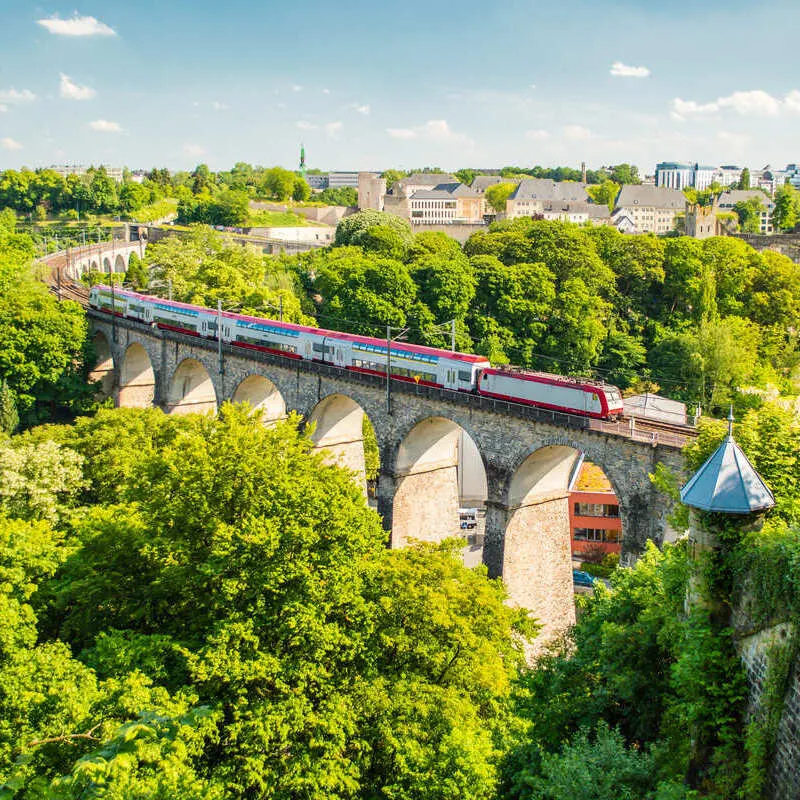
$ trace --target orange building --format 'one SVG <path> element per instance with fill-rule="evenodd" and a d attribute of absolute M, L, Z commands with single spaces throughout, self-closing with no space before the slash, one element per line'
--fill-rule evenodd
<path fill-rule="evenodd" d="M 593 554 L 620 553 L 621 548 L 622 528 L 617 498 L 610 483 L 599 466 L 585 460 L 570 491 L 570 522 L 572 541 L 572 551 L 574 555 Z"/>

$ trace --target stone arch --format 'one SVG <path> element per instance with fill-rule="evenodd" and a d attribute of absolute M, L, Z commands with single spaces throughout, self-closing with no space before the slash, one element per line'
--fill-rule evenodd
<path fill-rule="evenodd" d="M 217 413 L 217 401 L 215 388 L 209 372 L 201 362 L 193 358 L 185 358 L 177 367 L 170 382 L 167 398 L 167 407 L 168 413 L 182 414 L 191 413 Z"/>
<path fill-rule="evenodd" d="M 114 272 L 120 273 L 124 273 L 127 268 L 126 259 L 121 253 L 117 254 L 114 263 Z"/>
<path fill-rule="evenodd" d="M 501 501 L 493 511 L 497 516 L 492 523 L 502 531 L 502 560 L 500 570 L 511 599 L 515 604 L 532 610 L 544 626 L 537 640 L 541 645 L 575 623 L 574 590 L 572 576 L 572 542 L 569 505 L 571 480 L 583 461 L 584 450 L 576 442 L 544 444 L 524 455 L 509 474 Z"/>
<path fill-rule="evenodd" d="M 253 410 L 261 410 L 263 424 L 271 424 L 286 417 L 287 413 L 285 400 L 275 384 L 263 376 L 255 374 L 251 374 L 240 382 L 233 395 L 232 402 L 237 403 L 247 402 Z"/>
<path fill-rule="evenodd" d="M 308 416 L 306 426 L 313 426 L 311 437 L 317 449 L 326 451 L 326 460 L 332 463 L 336 463 L 352 471 L 358 485 L 367 493 L 366 464 L 364 441 L 364 424 L 366 413 L 359 403 L 347 395 L 335 393 L 327 396 L 320 400 Z"/>
<path fill-rule="evenodd" d="M 403 547 L 410 539 L 435 542 L 461 534 L 458 511 L 462 504 L 465 483 L 463 479 L 468 459 L 472 462 L 469 468 L 474 473 L 472 495 L 468 502 L 475 507 L 481 507 L 486 503 L 487 491 L 485 460 L 472 435 L 461 425 L 446 417 L 434 416 L 419 420 L 403 438 L 397 451 L 394 470 L 395 482 L 392 510 L 392 547 Z M 479 546 L 476 561 L 481 559 Z"/>
<path fill-rule="evenodd" d="M 103 271 L 107 273 L 111 273 L 113 271 L 111 262 L 108 256 L 103 256 L 102 261 L 103 267 Z"/>
<path fill-rule="evenodd" d="M 145 347 L 135 342 L 129 345 L 124 355 L 120 372 L 120 385 L 118 399 L 118 406 L 143 408 L 152 406 L 155 399 L 156 381 L 151 359 Z"/>
<path fill-rule="evenodd" d="M 99 271 L 99 267 L 97 261 L 93 260 L 92 260 L 90 264 L 90 270 L 94 272 L 98 272 Z"/>
<path fill-rule="evenodd" d="M 110 397 L 112 393 L 115 380 L 115 367 L 111 347 L 108 339 L 102 331 L 97 331 L 92 338 L 97 360 L 96 364 L 89 375 L 89 380 L 100 382 L 100 388 L 98 392 L 98 398 L 103 399 Z"/>

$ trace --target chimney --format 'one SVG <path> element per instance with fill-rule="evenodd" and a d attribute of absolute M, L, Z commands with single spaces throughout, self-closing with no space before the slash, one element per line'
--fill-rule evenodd
<path fill-rule="evenodd" d="M 586 163 L 582 161 L 581 166 L 581 171 L 582 177 L 581 179 L 583 183 L 587 183 L 587 174 Z"/>

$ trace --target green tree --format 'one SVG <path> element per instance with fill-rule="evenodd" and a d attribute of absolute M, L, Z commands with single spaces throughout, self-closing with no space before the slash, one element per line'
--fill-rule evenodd
<path fill-rule="evenodd" d="M 378 225 L 390 228 L 398 233 L 408 245 L 413 239 L 409 222 L 392 214 L 371 210 L 363 210 L 342 219 L 337 226 L 335 237 L 335 246 L 360 245 L 365 232 L 371 228 Z"/>
<path fill-rule="evenodd" d="M 311 189 L 308 183 L 301 177 L 295 177 L 292 193 L 292 199 L 295 201 L 300 202 L 308 200 L 311 194 Z"/>
<path fill-rule="evenodd" d="M 294 191 L 296 177 L 295 174 L 281 167 L 274 167 L 265 171 L 262 178 L 260 189 L 263 194 L 275 200 L 282 201 L 289 199 Z"/>
<path fill-rule="evenodd" d="M 19 418 L 14 397 L 5 380 L 0 380 L 0 432 L 10 435 L 15 432 L 19 424 Z"/>
<path fill-rule="evenodd" d="M 518 184 L 511 182 L 493 184 L 487 188 L 484 195 L 487 203 L 498 213 L 506 212 L 506 203 L 511 194 L 516 190 Z"/>
<path fill-rule="evenodd" d="M 387 190 L 391 190 L 392 186 L 398 181 L 405 177 L 408 173 L 403 171 L 392 169 L 384 171 L 381 176 L 386 180 Z"/>
<path fill-rule="evenodd" d="M 746 190 L 750 189 L 750 173 L 749 169 L 745 167 L 742 171 L 740 179 L 738 185 L 738 189 L 742 190 Z"/>
<path fill-rule="evenodd" d="M 620 184 L 609 179 L 598 185 L 587 187 L 587 192 L 595 203 L 608 206 L 609 210 L 614 210 L 615 202 L 620 190 Z"/>
<path fill-rule="evenodd" d="M 775 193 L 774 200 L 775 205 L 772 217 L 773 224 L 776 229 L 786 231 L 792 231 L 798 222 L 798 206 L 800 202 L 797 191 L 791 184 L 786 184 L 777 189 Z"/>
<path fill-rule="evenodd" d="M 315 200 L 332 205 L 336 205 L 350 207 L 356 207 L 358 204 L 358 193 L 356 189 L 352 187 L 342 187 L 340 188 L 328 188 L 319 193 L 314 196 Z"/>
<path fill-rule="evenodd" d="M 478 173 L 476 170 L 468 168 L 463 168 L 452 174 L 462 183 L 466 185 L 471 185 Z"/>
<path fill-rule="evenodd" d="M 28 520 L 44 520 L 53 524 L 58 523 L 60 508 L 76 498 L 85 485 L 81 468 L 83 461 L 80 455 L 52 441 L 46 441 L 38 445 L 19 444 L 13 439 L 9 444 L 0 444 L 0 511 L 11 517 Z"/>
<path fill-rule="evenodd" d="M 738 217 L 741 230 L 747 233 L 759 233 L 761 230 L 761 224 L 762 214 L 765 209 L 764 198 L 754 195 L 746 200 L 735 204 L 734 210 Z"/>
<path fill-rule="evenodd" d="M 138 291 L 146 290 L 149 282 L 149 277 L 147 268 L 144 261 L 134 252 L 130 254 L 126 276 L 126 282 L 131 283 Z"/>
<path fill-rule="evenodd" d="M 623 185 L 626 184 L 640 184 L 641 180 L 639 176 L 637 166 L 625 163 L 621 163 L 610 168 L 610 179 L 617 184 Z"/>

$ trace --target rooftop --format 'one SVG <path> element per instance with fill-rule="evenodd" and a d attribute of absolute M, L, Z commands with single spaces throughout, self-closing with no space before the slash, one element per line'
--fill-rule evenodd
<path fill-rule="evenodd" d="M 678 210 L 684 210 L 686 202 L 686 197 L 680 190 L 648 185 L 624 185 L 616 200 L 616 208 L 639 206 Z"/>
<path fill-rule="evenodd" d="M 729 418 L 729 433 L 722 443 L 681 490 L 680 497 L 684 504 L 701 510 L 731 514 L 748 514 L 769 509 L 775 505 L 774 496 L 732 437 L 733 414 Z"/>
<path fill-rule="evenodd" d="M 749 190 L 734 190 L 723 192 L 720 196 L 718 202 L 719 206 L 725 208 L 731 208 L 741 202 L 745 202 L 754 197 L 758 198 L 765 207 L 770 208 L 774 207 L 774 202 L 761 191 L 757 189 Z"/>
<path fill-rule="evenodd" d="M 586 184 L 578 182 L 563 181 L 559 182 L 548 179 L 527 178 L 522 180 L 508 199 L 517 200 L 534 199 L 548 201 L 576 201 L 587 202 L 589 198 L 586 192 Z"/>

